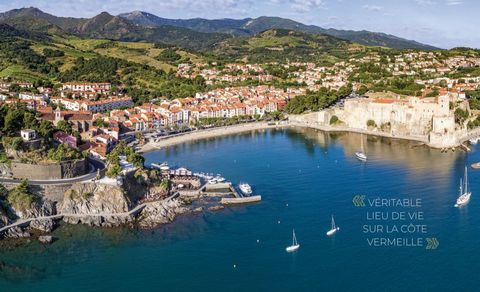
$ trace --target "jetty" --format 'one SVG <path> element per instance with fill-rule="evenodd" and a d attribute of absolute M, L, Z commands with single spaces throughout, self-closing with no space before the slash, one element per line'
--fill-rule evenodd
<path fill-rule="evenodd" d="M 218 196 L 222 196 L 220 203 L 223 204 L 242 204 L 260 202 L 261 200 L 261 195 L 251 196 L 244 196 L 236 190 L 230 182 L 226 182 L 224 183 L 210 184 L 206 184 L 202 187 L 201 192 L 202 194 Z M 225 195 L 231 195 L 234 197 L 225 197 Z"/>
<path fill-rule="evenodd" d="M 226 198 L 222 198 L 221 201 L 222 204 L 242 204 L 259 202 L 261 201 L 261 197 L 260 195 L 256 195 L 254 196 L 244 197 Z"/>

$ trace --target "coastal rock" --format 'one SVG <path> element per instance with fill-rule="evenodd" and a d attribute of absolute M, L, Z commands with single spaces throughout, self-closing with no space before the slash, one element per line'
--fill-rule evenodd
<path fill-rule="evenodd" d="M 78 183 L 71 186 L 73 187 L 65 192 L 63 201 L 58 205 L 58 212 L 66 215 L 69 214 L 114 214 L 128 212 L 129 200 L 121 187 L 109 185 L 89 183 Z"/>
<path fill-rule="evenodd" d="M 225 207 L 221 205 L 217 205 L 219 206 L 212 206 L 208 208 L 208 211 L 216 211 L 224 209 Z"/>
<path fill-rule="evenodd" d="M 55 228 L 55 224 L 54 220 L 50 219 L 36 219 L 38 220 L 34 220 L 30 223 L 30 227 L 41 231 L 44 232 L 51 232 Z"/>
<path fill-rule="evenodd" d="M 198 213 L 203 211 L 203 207 L 198 207 L 194 209 L 193 208 L 192 212 Z"/>
<path fill-rule="evenodd" d="M 45 236 L 39 236 L 38 239 L 41 243 L 47 244 L 51 244 L 53 242 L 54 238 L 52 236 L 48 235 L 43 235 Z"/>
<path fill-rule="evenodd" d="M 5 238 L 26 238 L 31 236 L 31 234 L 27 231 L 23 230 L 22 228 L 17 226 L 17 227 L 10 228 L 5 234 Z"/>
<path fill-rule="evenodd" d="M 93 226 L 118 226 L 134 219 L 127 215 L 129 208 L 129 200 L 122 188 L 117 186 L 88 183 L 79 183 L 72 186 L 73 187 L 65 192 L 63 201 L 58 206 L 59 213 L 64 214 L 64 221 L 71 224 L 77 224 L 81 223 Z"/>
<path fill-rule="evenodd" d="M 18 209 L 15 209 L 12 205 L 11 208 L 13 212 L 14 212 L 16 216 L 23 219 L 54 215 L 56 212 L 55 203 L 49 200 L 45 200 L 41 201 L 40 200 L 30 204 L 30 207 L 22 210 Z"/>
<path fill-rule="evenodd" d="M 0 228 L 9 224 L 10 222 L 6 209 L 4 209 L 0 201 Z"/>
<path fill-rule="evenodd" d="M 134 220 L 133 216 L 127 215 L 129 216 L 111 216 L 89 215 L 83 216 L 64 216 L 63 221 L 70 224 L 85 224 L 90 226 L 105 227 L 113 227 L 122 225 L 133 221 Z"/>
<path fill-rule="evenodd" d="M 182 202 L 177 199 L 173 199 L 168 201 L 159 201 L 148 205 L 142 210 L 139 223 L 141 227 L 147 228 L 149 227 L 153 227 L 157 225 L 167 223 L 173 221 L 177 214 L 185 213 L 189 209 L 182 206 Z"/>

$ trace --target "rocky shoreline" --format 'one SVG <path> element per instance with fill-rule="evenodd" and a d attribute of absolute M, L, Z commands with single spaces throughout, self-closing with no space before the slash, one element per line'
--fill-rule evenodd
<path fill-rule="evenodd" d="M 49 234 L 62 224 L 82 224 L 94 227 L 103 227 L 107 228 L 120 227 L 150 229 L 172 222 L 178 216 L 183 214 L 205 212 L 213 212 L 223 208 L 218 197 L 212 197 L 199 192 L 193 195 L 191 190 L 185 194 L 176 189 L 166 190 L 164 195 L 160 198 L 146 202 L 140 201 L 141 197 L 152 192 L 160 192 L 158 183 L 159 179 L 155 171 L 146 169 L 142 169 L 124 177 L 122 185 L 114 185 L 99 181 L 93 182 L 75 183 L 65 192 L 62 200 L 56 202 L 42 198 L 23 210 L 12 208 L 7 210 L 10 214 L 0 209 L 0 239 L 7 241 L 11 239 L 36 239 L 45 245 L 57 240 Z M 6 226 L 12 226 L 11 228 L 1 231 Z M 16 220 L 9 219 L 14 215 Z"/>
<path fill-rule="evenodd" d="M 12 227 L 3 233 L 0 238 L 5 241 L 12 239 L 36 239 L 44 244 L 49 244 L 57 239 L 50 234 L 63 224 L 82 224 L 93 227 L 103 227 L 107 228 L 120 227 L 146 229 L 153 229 L 158 227 L 163 224 L 167 224 L 174 221 L 176 217 L 185 214 L 191 214 L 203 212 L 214 212 L 223 209 L 224 207 L 215 203 L 211 200 L 205 201 L 200 197 L 195 200 L 195 205 L 190 199 L 178 198 L 165 201 L 158 201 L 150 203 L 137 215 L 123 216 L 105 216 L 93 214 L 87 214 L 83 217 L 64 216 L 62 219 L 40 219 L 31 221 L 29 225 Z"/>

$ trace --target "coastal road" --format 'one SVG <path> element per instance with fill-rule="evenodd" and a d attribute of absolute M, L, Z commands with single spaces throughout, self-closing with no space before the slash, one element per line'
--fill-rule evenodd
<path fill-rule="evenodd" d="M 89 159 L 90 165 L 90 172 L 84 175 L 72 178 L 59 179 L 47 180 L 29 180 L 29 185 L 54 185 L 69 184 L 77 182 L 87 181 L 95 178 L 97 174 L 97 170 L 102 170 L 105 168 L 105 164 L 101 161 L 96 159 Z M 22 181 L 18 179 L 4 178 L 0 178 L 0 183 L 18 184 Z"/>

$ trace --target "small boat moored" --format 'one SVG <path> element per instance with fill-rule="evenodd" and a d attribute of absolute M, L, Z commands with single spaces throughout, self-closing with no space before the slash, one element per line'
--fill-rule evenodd
<path fill-rule="evenodd" d="M 364 151 L 363 136 L 362 134 L 361 136 L 361 151 L 359 151 L 355 152 L 355 154 L 356 158 L 360 160 L 361 161 L 366 162 L 367 160 L 367 156 Z"/>
<path fill-rule="evenodd" d="M 293 236 L 292 245 L 287 247 L 286 250 L 288 252 L 293 252 L 298 250 L 300 246 L 297 241 L 294 229 L 293 230 Z"/>
<path fill-rule="evenodd" d="M 468 189 L 468 182 L 467 167 L 465 167 L 464 179 L 463 183 L 461 178 L 460 180 L 460 184 L 459 191 L 460 196 L 457 198 L 456 203 L 454 206 L 455 207 L 460 207 L 465 205 L 469 203 L 471 195 L 471 193 Z"/>
<path fill-rule="evenodd" d="M 239 188 L 244 195 L 251 195 L 253 191 L 252 190 L 251 186 L 247 183 L 240 183 L 239 186 Z"/>
<path fill-rule="evenodd" d="M 339 227 L 335 225 L 335 223 L 333 215 L 332 214 L 331 229 L 328 231 L 327 231 L 326 235 L 329 236 L 333 235 L 339 230 L 341 229 Z"/>
<path fill-rule="evenodd" d="M 355 154 L 356 158 L 362 161 L 367 161 L 367 156 L 362 152 L 356 152 Z"/>
<path fill-rule="evenodd" d="M 477 144 L 480 139 L 480 137 L 475 137 L 477 138 L 473 138 L 469 139 L 470 144 L 474 145 Z"/>

